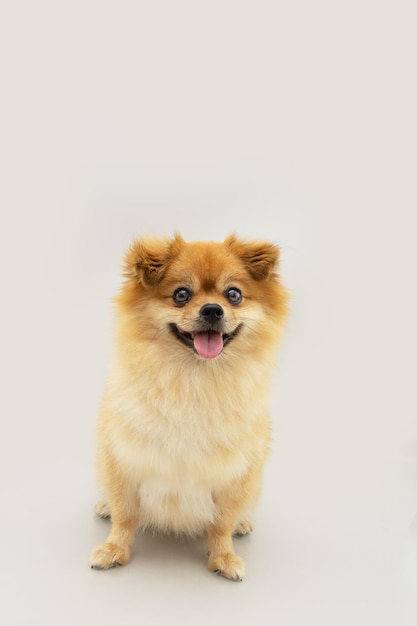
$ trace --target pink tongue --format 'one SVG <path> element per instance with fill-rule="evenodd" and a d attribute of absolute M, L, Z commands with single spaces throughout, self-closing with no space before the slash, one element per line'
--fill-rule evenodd
<path fill-rule="evenodd" d="M 202 357 L 208 359 L 212 359 L 218 356 L 221 352 L 223 348 L 223 339 L 221 334 L 215 331 L 208 331 L 206 332 L 201 332 L 196 334 L 194 338 L 194 346 L 198 354 Z"/>

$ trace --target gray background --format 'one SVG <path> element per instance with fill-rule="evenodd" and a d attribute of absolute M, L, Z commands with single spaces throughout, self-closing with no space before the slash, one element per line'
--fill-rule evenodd
<path fill-rule="evenodd" d="M 416 624 L 417 560 L 416 282 L 416 16 L 413 2 L 306 2 L 186 1 L 164 2 L 39 2 L 4 3 L 0 22 L 1 102 L 1 360 L 2 374 L 0 455 L 2 554 L 0 605 L 7 624 L 216 623 L 307 625 Z M 138 537 L 131 565 L 108 573 L 89 570 L 88 552 L 107 535 L 107 524 L 94 518 L 95 485 L 92 467 L 95 421 L 109 356 L 113 293 L 118 289 L 122 253 L 135 234 L 171 234 L 177 228 L 186 239 L 221 239 L 232 230 L 245 237 L 266 237 L 282 246 L 282 276 L 291 293 L 291 317 L 281 350 L 271 403 L 274 439 L 252 537 L 240 540 L 237 550 L 247 561 L 248 575 L 240 585 L 214 577 L 206 569 L 205 542 L 190 544 L 158 537 Z"/>

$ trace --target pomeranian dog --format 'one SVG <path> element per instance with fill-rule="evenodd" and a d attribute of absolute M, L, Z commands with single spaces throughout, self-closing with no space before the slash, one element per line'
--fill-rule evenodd
<path fill-rule="evenodd" d="M 244 241 L 232 235 L 223 242 L 186 242 L 177 235 L 173 238 L 147 238 L 135 240 L 125 256 L 124 283 L 116 299 L 115 348 L 98 423 L 97 470 L 104 497 L 96 506 L 96 513 L 102 517 L 111 517 L 111 531 L 106 541 L 93 550 L 90 560 L 92 568 L 104 569 L 128 563 L 137 528 L 192 535 L 208 533 L 208 569 L 230 579 L 243 580 L 245 564 L 234 552 L 233 535 L 246 535 L 252 528 L 247 516 L 256 503 L 260 492 L 263 469 L 270 443 L 269 390 L 276 352 L 286 312 L 286 293 L 277 274 L 279 251 L 275 245 L 261 241 Z"/>

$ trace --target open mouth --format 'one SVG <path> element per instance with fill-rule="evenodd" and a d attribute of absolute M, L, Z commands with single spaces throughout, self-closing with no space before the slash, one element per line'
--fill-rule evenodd
<path fill-rule="evenodd" d="M 241 324 L 231 333 L 223 333 L 213 330 L 209 330 L 193 333 L 183 332 L 177 325 L 172 323 L 170 326 L 171 331 L 177 339 L 197 353 L 201 357 L 207 359 L 212 359 L 217 357 L 228 343 L 234 339 L 240 330 Z"/>

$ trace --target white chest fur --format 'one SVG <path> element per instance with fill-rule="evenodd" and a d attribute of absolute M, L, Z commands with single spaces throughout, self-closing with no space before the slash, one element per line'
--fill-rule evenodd
<path fill-rule="evenodd" d="M 245 473 L 254 457 L 264 452 L 269 436 L 269 430 L 265 399 L 265 386 L 267 379 L 259 367 L 251 377 L 242 376 L 243 384 L 234 370 L 232 378 L 226 368 L 218 370 L 208 364 L 193 368 L 165 367 L 154 369 L 148 365 L 146 376 L 141 374 L 139 365 L 135 376 L 126 376 L 126 371 L 115 368 L 110 379 L 103 417 L 113 423 L 107 430 L 112 454 L 136 486 L 141 504 L 141 525 L 168 531 L 194 533 L 202 531 L 215 516 L 214 493 L 226 487 Z"/>

